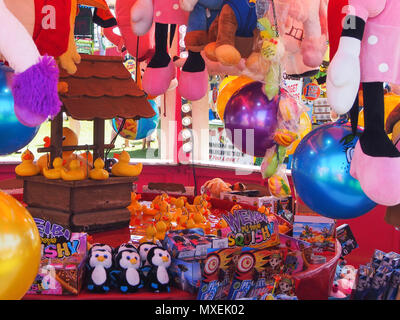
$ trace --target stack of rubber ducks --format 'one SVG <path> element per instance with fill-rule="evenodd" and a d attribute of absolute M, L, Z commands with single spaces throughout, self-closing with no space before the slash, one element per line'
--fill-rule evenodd
<path fill-rule="evenodd" d="M 131 226 L 143 226 L 145 234 L 143 238 L 151 242 L 164 239 L 166 232 L 174 230 L 179 230 L 195 228 L 200 228 L 204 230 L 205 234 L 217 234 L 218 230 L 227 227 L 225 220 L 219 217 L 215 223 L 211 223 L 209 218 L 211 215 L 209 197 L 205 195 L 200 195 L 195 197 L 192 204 L 189 203 L 187 197 L 182 196 L 177 198 L 169 196 L 164 193 L 156 196 L 149 206 L 140 203 L 141 196 L 133 192 L 131 195 L 131 203 L 128 209 L 131 213 Z"/>

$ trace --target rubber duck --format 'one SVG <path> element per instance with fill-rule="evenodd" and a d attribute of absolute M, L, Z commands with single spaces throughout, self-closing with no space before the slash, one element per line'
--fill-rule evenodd
<path fill-rule="evenodd" d="M 66 181 L 70 181 L 83 180 L 86 178 L 86 174 L 85 169 L 81 168 L 79 160 L 75 160 L 77 159 L 71 161 L 69 166 L 70 170 L 69 171 L 65 170 L 65 167 L 61 172 L 61 178 Z"/>
<path fill-rule="evenodd" d="M 184 208 L 185 204 L 187 200 L 186 197 L 182 197 L 184 196 L 180 197 L 177 199 L 176 200 L 174 204 L 176 208 Z"/>
<path fill-rule="evenodd" d="M 196 228 L 202 228 L 204 230 L 206 227 L 205 221 L 206 223 L 206 221 L 204 217 L 201 213 L 198 212 L 194 214 L 193 219 L 194 222 L 196 226 Z"/>
<path fill-rule="evenodd" d="M 186 224 L 186 228 L 190 229 L 194 228 L 198 227 L 197 226 L 193 219 L 191 218 L 189 219 L 188 220 Z"/>
<path fill-rule="evenodd" d="M 167 229 L 167 226 L 165 222 L 160 220 L 156 223 L 155 228 L 156 230 L 155 239 L 162 241 L 164 240 Z"/>
<path fill-rule="evenodd" d="M 54 169 L 43 168 L 43 175 L 48 179 L 61 179 L 61 172 L 63 169 L 63 159 L 59 157 L 58 157 L 54 159 L 53 164 Z"/>
<path fill-rule="evenodd" d="M 224 221 L 226 220 L 221 218 L 218 222 L 215 227 L 220 230 L 220 229 L 224 229 L 224 228 L 228 227 L 228 225 L 226 221 Z"/>
<path fill-rule="evenodd" d="M 132 177 L 140 175 L 140 174 L 142 170 L 143 166 L 142 162 L 135 165 L 131 165 L 129 164 L 130 158 L 129 153 L 123 150 L 119 156 L 118 162 L 112 166 L 111 171 L 113 175 L 118 176 Z"/>
<path fill-rule="evenodd" d="M 21 156 L 22 163 L 18 165 L 15 169 L 15 173 L 20 176 L 34 176 L 40 173 L 40 167 L 33 163 L 34 157 L 34 156 L 31 151 L 30 152 L 28 148 L 27 150 L 25 150 Z"/>
<path fill-rule="evenodd" d="M 157 232 L 157 231 L 154 225 L 153 224 L 149 224 L 146 229 L 145 231 L 145 235 L 139 242 L 141 243 L 146 242 L 150 242 L 155 243 L 155 236 Z"/>
<path fill-rule="evenodd" d="M 90 170 L 89 175 L 90 178 L 94 180 L 105 180 L 109 178 L 109 173 L 105 170 L 104 169 L 104 162 L 101 158 L 97 158 L 94 163 L 94 169 Z"/>
<path fill-rule="evenodd" d="M 69 163 L 73 160 L 79 160 L 84 170 L 92 168 L 92 162 L 87 160 L 84 156 L 74 154 L 73 151 L 62 151 L 62 159 L 64 160 L 63 165 L 65 168 L 69 168 Z M 62 146 L 76 146 L 78 143 L 78 137 L 74 131 L 67 127 L 63 127 L 63 137 Z M 38 159 L 37 164 L 39 166 L 42 173 L 44 168 L 48 168 L 49 160 L 49 155 L 45 154 Z M 43 139 L 45 143 L 43 147 L 50 147 L 51 143 L 50 137 L 46 137 Z"/>

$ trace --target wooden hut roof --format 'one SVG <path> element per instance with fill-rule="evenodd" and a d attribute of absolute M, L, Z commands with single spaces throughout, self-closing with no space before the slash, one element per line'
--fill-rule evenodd
<path fill-rule="evenodd" d="M 77 120 L 93 120 L 94 118 L 109 119 L 116 117 L 137 119 L 142 117 L 146 118 L 153 117 L 155 113 L 150 104 L 144 91 L 140 90 L 129 72 L 123 64 L 122 57 L 90 55 L 81 54 L 81 63 L 77 65 L 77 72 L 72 75 L 63 70 L 60 70 L 60 81 L 68 83 L 68 92 L 60 94 L 60 98 L 63 104 L 64 109 L 68 115 Z"/>

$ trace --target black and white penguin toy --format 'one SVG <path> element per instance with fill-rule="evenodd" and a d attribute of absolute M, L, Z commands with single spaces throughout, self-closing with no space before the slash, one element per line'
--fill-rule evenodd
<path fill-rule="evenodd" d="M 136 292 L 143 287 L 143 277 L 142 273 L 140 269 L 141 265 L 141 261 L 139 253 L 135 250 L 126 249 L 121 251 L 116 255 L 115 260 L 116 268 L 120 271 L 118 277 L 118 282 L 117 284 L 120 291 L 124 293 L 131 293 Z"/>
<path fill-rule="evenodd" d="M 130 250 L 138 252 L 138 250 L 134 245 L 134 244 L 127 242 L 129 243 L 123 243 L 116 248 L 115 248 L 114 252 L 115 256 L 120 252 L 127 249 L 128 250 Z"/>
<path fill-rule="evenodd" d="M 151 248 L 156 247 L 157 247 L 157 245 L 151 242 L 144 242 L 139 245 L 138 250 L 141 260 L 142 263 L 141 268 L 142 271 L 144 276 L 146 277 L 151 268 L 150 264 L 147 259 L 148 253 Z"/>
<path fill-rule="evenodd" d="M 106 293 L 110 291 L 111 285 L 111 281 L 110 272 L 113 267 L 113 258 L 111 253 L 104 249 L 95 249 L 88 257 L 88 262 L 87 267 L 88 271 L 87 282 L 87 287 L 89 291 L 96 292 L 101 292 Z"/>
<path fill-rule="evenodd" d="M 171 264 L 171 257 L 168 251 L 161 247 L 156 246 L 150 249 L 147 256 L 147 259 L 151 266 L 151 268 L 146 278 L 146 285 L 149 290 L 153 292 L 170 292 L 170 275 L 168 269 Z"/>
<path fill-rule="evenodd" d="M 98 250 L 103 250 L 107 251 L 112 254 L 114 250 L 111 246 L 106 244 L 100 243 L 94 243 L 90 248 L 88 252 L 88 256 L 91 256 L 92 252 Z"/>

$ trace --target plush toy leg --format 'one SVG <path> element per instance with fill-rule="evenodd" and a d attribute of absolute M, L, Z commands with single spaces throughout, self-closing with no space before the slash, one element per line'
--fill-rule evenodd
<path fill-rule="evenodd" d="M 157 96 L 166 92 L 172 80 L 175 78 L 176 72 L 174 64 L 169 55 L 167 50 L 168 32 L 168 25 L 166 24 L 156 23 L 155 30 L 155 53 L 148 65 L 143 75 L 142 83 L 144 91 L 150 95 Z"/>
<path fill-rule="evenodd" d="M 194 101 L 199 100 L 206 95 L 208 88 L 208 73 L 205 64 L 204 60 L 199 52 L 189 51 L 189 55 L 184 65 L 180 76 L 178 89 L 182 97 L 188 100 Z"/>
<path fill-rule="evenodd" d="M 219 62 L 220 62 L 224 65 L 231 66 L 237 65 L 240 61 L 242 57 L 239 51 L 235 47 L 235 37 L 238 26 L 235 14 L 231 7 L 227 5 L 224 5 L 220 13 L 218 20 L 218 33 L 216 43 L 210 43 L 206 51 L 207 56 L 211 61 L 214 55 Z M 211 51 L 214 49 L 214 52 Z"/>
<path fill-rule="evenodd" d="M 365 128 L 364 132 L 356 146 L 351 164 L 351 168 L 350 172 L 353 177 L 359 180 L 362 189 L 369 198 L 379 204 L 390 206 L 394 206 L 400 203 L 400 190 L 398 180 L 400 176 L 400 153 L 389 139 L 384 129 L 384 99 L 383 84 L 379 82 L 373 83 L 363 83 Z"/>

